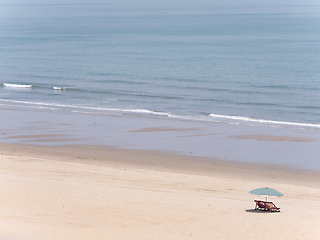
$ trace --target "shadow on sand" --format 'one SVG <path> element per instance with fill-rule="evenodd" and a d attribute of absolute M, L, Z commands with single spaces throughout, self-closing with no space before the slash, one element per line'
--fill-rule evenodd
<path fill-rule="evenodd" d="M 245 212 L 252 213 L 274 213 L 274 212 L 262 210 L 248 209 L 244 211 L 247 211 Z"/>

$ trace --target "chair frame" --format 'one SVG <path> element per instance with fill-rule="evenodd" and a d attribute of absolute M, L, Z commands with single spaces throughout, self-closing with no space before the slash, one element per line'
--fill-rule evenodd
<path fill-rule="evenodd" d="M 280 212 L 280 208 L 279 208 L 272 202 L 264 202 L 266 209 L 270 211 L 271 212 Z"/>
<path fill-rule="evenodd" d="M 268 202 L 260 200 L 254 200 L 255 204 L 256 202 L 255 209 L 253 210 L 258 210 L 274 212 L 280 212 L 280 208 L 276 207 L 276 205 L 272 202 Z"/>
<path fill-rule="evenodd" d="M 256 204 L 255 206 L 255 210 L 259 210 L 266 211 L 267 210 L 263 201 L 261 200 L 254 200 Z"/>

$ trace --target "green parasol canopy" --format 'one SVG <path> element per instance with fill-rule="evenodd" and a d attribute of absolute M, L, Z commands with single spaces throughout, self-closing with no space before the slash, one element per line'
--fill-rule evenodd
<path fill-rule="evenodd" d="M 274 189 L 266 187 L 262 188 L 255 189 L 249 192 L 253 194 L 266 196 L 266 200 L 268 196 L 282 196 L 284 195 L 280 192 Z"/>

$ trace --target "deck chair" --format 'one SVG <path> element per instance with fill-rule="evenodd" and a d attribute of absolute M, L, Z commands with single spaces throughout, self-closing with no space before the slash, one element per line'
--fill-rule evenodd
<path fill-rule="evenodd" d="M 256 204 L 255 206 L 255 210 L 263 210 L 263 211 L 267 210 L 263 201 L 259 200 L 254 200 Z"/>
<path fill-rule="evenodd" d="M 276 207 L 274 203 L 272 202 L 264 202 L 264 203 L 266 210 L 268 210 L 272 212 L 280 212 L 280 208 Z"/>

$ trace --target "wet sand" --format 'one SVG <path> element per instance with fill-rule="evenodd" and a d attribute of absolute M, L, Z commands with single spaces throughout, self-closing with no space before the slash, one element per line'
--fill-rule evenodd
<path fill-rule="evenodd" d="M 238 125 L 209 122 L 183 121 L 162 116 L 153 117 L 144 115 L 110 115 L 98 113 L 84 113 L 45 109 L 32 109 L 0 106 L 1 123 L 0 128 L 0 143 L 29 143 L 46 146 L 69 145 L 97 145 L 136 150 L 156 150 L 177 153 L 192 156 L 198 156 L 243 162 L 287 165 L 299 169 L 320 169 L 320 150 L 319 146 L 320 138 L 320 131 L 312 129 L 301 129 L 248 125 Z"/>

